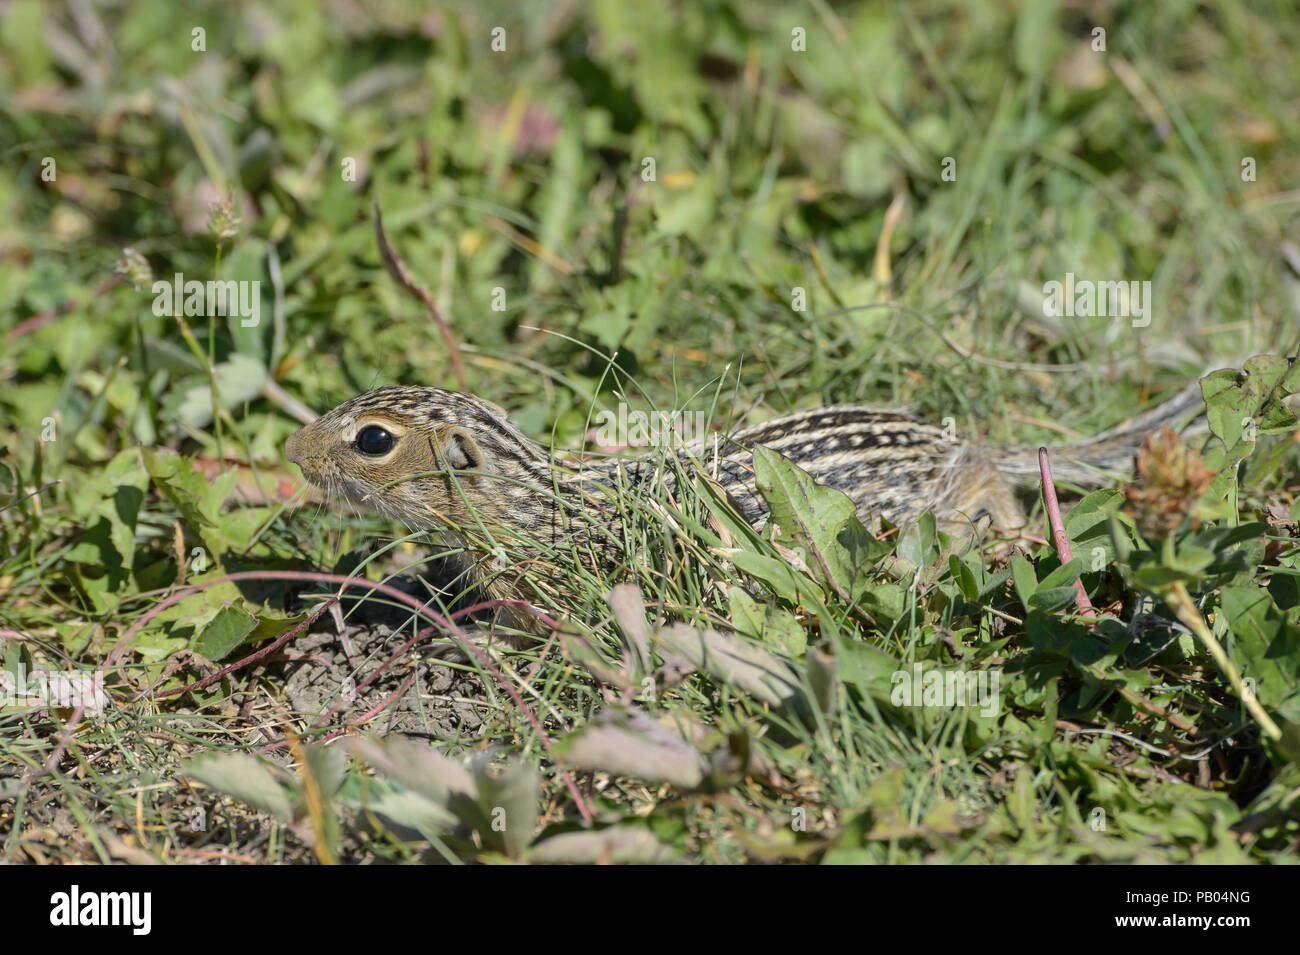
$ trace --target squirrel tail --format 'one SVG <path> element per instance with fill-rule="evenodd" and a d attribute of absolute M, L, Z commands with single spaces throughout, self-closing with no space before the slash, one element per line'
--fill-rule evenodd
<path fill-rule="evenodd" d="M 1191 383 L 1176 395 L 1150 410 L 1085 441 L 1049 447 L 1054 479 L 1086 487 L 1100 486 L 1115 478 L 1131 475 L 1134 457 L 1143 440 L 1150 434 L 1165 427 L 1180 431 L 1204 415 L 1205 407 L 1199 380 Z M 1039 481 L 1038 446 L 1019 445 L 1003 449 L 995 461 L 998 471 L 1015 484 L 1021 486 L 1035 485 Z"/>

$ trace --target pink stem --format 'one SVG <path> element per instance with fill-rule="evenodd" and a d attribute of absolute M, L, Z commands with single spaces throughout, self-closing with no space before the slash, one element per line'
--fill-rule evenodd
<path fill-rule="evenodd" d="M 1040 446 L 1038 453 L 1045 505 L 1053 539 L 1060 562 L 1064 565 L 1072 560 L 1072 556 L 1068 538 L 1064 529 L 1060 507 L 1053 480 L 1047 449 Z M 1080 578 L 1076 578 L 1074 585 L 1076 590 L 1075 601 L 1081 616 L 1096 620 L 1097 616 Z"/>

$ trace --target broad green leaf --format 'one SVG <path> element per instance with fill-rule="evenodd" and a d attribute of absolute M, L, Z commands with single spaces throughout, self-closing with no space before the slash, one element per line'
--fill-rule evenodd
<path fill-rule="evenodd" d="M 1047 612 L 1052 612 L 1063 608 L 1075 601 L 1076 588 L 1072 586 L 1054 587 L 1039 586 L 1030 600 L 1030 607 Z"/>
<path fill-rule="evenodd" d="M 1037 583 L 1037 590 L 1061 587 L 1071 585 L 1077 580 L 1081 571 L 1082 562 L 1079 557 L 1074 557 L 1071 561 L 1055 569 Z"/>
<path fill-rule="evenodd" d="M 769 556 L 748 551 L 742 551 L 732 554 L 730 558 L 737 568 L 749 574 L 768 585 L 776 595 L 793 604 L 798 604 L 815 598 L 817 589 L 814 584 L 783 561 Z"/>
<path fill-rule="evenodd" d="M 1251 677 L 1257 682 L 1257 698 L 1266 706 L 1276 707 L 1300 691 L 1300 626 L 1276 608 L 1267 590 L 1253 587 L 1225 587 L 1219 598 L 1232 636 L 1231 651 L 1244 676 Z"/>
<path fill-rule="evenodd" d="M 1211 433 L 1220 439 L 1226 463 L 1235 463 L 1253 452 L 1258 435 L 1279 433 L 1295 429 L 1297 421 L 1281 402 L 1282 398 L 1300 389 L 1300 362 L 1293 366 L 1282 356 L 1263 355 L 1247 359 L 1240 373 L 1227 369 L 1214 372 L 1202 379 L 1202 391 L 1207 403 L 1207 419 Z"/>
<path fill-rule="evenodd" d="M 711 178 L 701 177 L 695 184 L 680 192 L 664 194 L 664 198 L 656 204 L 656 225 L 658 232 L 665 236 L 675 236 L 683 234 L 699 236 L 712 221 L 716 208 L 716 187 Z"/>
<path fill-rule="evenodd" d="M 458 761 L 444 755 L 425 743 L 404 739 L 375 740 L 361 737 L 352 744 L 354 753 L 383 779 L 397 788 L 397 793 L 406 792 L 410 797 L 401 799 L 397 810 L 407 813 L 406 818 L 416 817 L 437 828 L 443 827 L 448 814 L 469 829 L 490 833 L 492 820 L 480 805 L 478 786 L 473 773 Z M 397 796 L 382 800 L 390 807 Z"/>
<path fill-rule="evenodd" d="M 564 832 L 548 837 L 527 853 L 528 861 L 539 864 L 569 865 L 620 864 L 638 865 L 677 864 L 684 861 L 677 850 L 640 825 L 621 825 L 598 830 Z"/>
<path fill-rule="evenodd" d="M 626 776 L 654 783 L 666 782 L 681 790 L 693 790 L 704 780 L 707 767 L 699 752 L 681 737 L 640 709 L 606 709 L 557 745 L 554 753 L 559 763 L 594 772 L 607 772 L 617 776 Z"/>
<path fill-rule="evenodd" d="M 331 797 L 340 787 L 344 779 L 348 764 L 347 749 L 339 745 L 309 745 L 304 748 L 304 755 L 318 787 L 325 797 Z"/>
<path fill-rule="evenodd" d="M 451 805 L 457 796 L 473 798 L 477 797 L 477 788 L 472 773 L 458 761 L 447 757 L 426 743 L 399 738 L 384 740 L 361 738 L 354 743 L 354 750 L 361 759 L 383 776 L 402 786 L 418 792 L 435 804 L 446 806 Z"/>
<path fill-rule="evenodd" d="M 237 303 L 241 306 L 253 306 L 256 297 L 256 305 L 242 310 L 233 306 L 227 309 L 225 321 L 238 354 L 254 359 L 259 366 L 264 365 L 267 358 L 265 346 L 273 319 L 273 293 L 266 274 L 267 245 L 259 239 L 247 239 L 238 243 L 230 252 L 223 269 L 223 277 L 241 284 L 243 298 Z M 219 377 L 219 386 L 225 399 L 225 381 Z"/>
<path fill-rule="evenodd" d="M 806 629 L 792 613 L 779 607 L 768 608 L 764 623 L 763 638 L 764 642 L 781 650 L 790 656 L 798 658 L 803 656 L 807 649 L 808 637 Z"/>
<path fill-rule="evenodd" d="M 761 638 L 765 617 L 765 608 L 759 606 L 742 587 L 732 586 L 728 591 L 731 621 L 735 630 L 755 638 Z"/>
<path fill-rule="evenodd" d="M 979 600 L 980 592 L 979 584 L 972 569 L 955 555 L 949 555 L 949 568 L 963 597 L 968 600 L 974 602 Z"/>
<path fill-rule="evenodd" d="M 811 476 L 777 453 L 761 447 L 754 450 L 755 479 L 758 489 L 768 504 L 771 514 L 770 521 L 779 528 L 778 540 L 806 553 L 805 562 L 812 572 L 820 578 L 827 571 L 840 590 L 852 594 L 857 588 L 857 579 L 868 556 L 865 530 L 860 534 L 845 534 L 851 523 L 856 523 L 856 507 L 850 498 L 842 492 L 816 483 Z"/>
<path fill-rule="evenodd" d="M 795 656 L 802 656 L 807 646 L 807 633 L 794 616 L 781 608 L 760 606 L 741 587 L 733 586 L 728 591 L 732 624 L 737 631 L 753 637 Z"/>
<path fill-rule="evenodd" d="M 654 637 L 657 641 L 701 670 L 763 703 L 774 706 L 790 705 L 802 698 L 802 688 L 794 670 L 786 661 L 758 644 L 737 635 L 724 635 L 710 629 L 700 630 L 685 624 L 674 624 L 659 631 Z"/>
<path fill-rule="evenodd" d="M 493 769 L 486 757 L 475 758 L 473 766 L 475 781 L 478 788 L 480 810 L 492 821 L 489 830 L 479 832 L 485 841 L 496 842 L 509 857 L 518 858 L 529 845 L 536 831 L 540 793 L 540 782 L 536 771 L 532 766 L 517 762 L 512 763 L 501 769 Z"/>
<path fill-rule="evenodd" d="M 864 588 L 858 596 L 858 603 L 876 622 L 883 629 L 887 629 L 904 618 L 908 610 L 909 589 L 898 584 L 886 582 L 873 584 Z"/>
<path fill-rule="evenodd" d="M 216 365 L 215 374 L 218 391 L 222 406 L 226 410 L 238 409 L 259 396 L 268 379 L 268 372 L 260 358 L 240 353 L 234 353 L 226 361 Z M 192 386 L 187 390 L 175 412 L 179 419 L 192 428 L 199 429 L 206 427 L 212 422 L 213 401 L 210 383 L 200 383 Z"/>
<path fill-rule="evenodd" d="M 879 702 L 890 703 L 893 687 L 893 675 L 900 670 L 900 662 L 884 651 L 870 644 L 850 639 L 839 639 L 834 643 L 839 663 L 839 672 L 842 682 L 855 688 Z"/>
<path fill-rule="evenodd" d="M 1061 43 L 1060 14 L 1060 0 L 1036 0 L 1019 6 L 1014 36 L 1014 53 L 1016 67 L 1024 74 L 1035 77 L 1041 77 L 1056 58 L 1055 52 Z"/>
<path fill-rule="evenodd" d="M 452 828 L 457 822 L 457 817 L 444 807 L 434 803 L 425 796 L 413 790 L 391 786 L 381 781 L 367 786 L 364 800 L 340 797 L 340 802 L 353 808 L 367 810 L 400 826 L 404 826 L 426 833 L 439 833 Z"/>
<path fill-rule="evenodd" d="M 183 773 L 188 777 L 234 797 L 281 820 L 292 821 L 297 817 L 294 808 L 299 801 L 295 781 L 279 768 L 258 757 L 237 753 L 218 753 L 198 758 L 185 766 Z"/>
<path fill-rule="evenodd" d="M 243 642 L 246 637 L 258 626 L 258 619 L 238 606 L 223 606 L 216 615 L 199 633 L 192 642 L 192 649 L 205 658 L 213 662 L 221 661 Z"/>
<path fill-rule="evenodd" d="M 937 533 L 937 525 L 934 515 L 928 511 L 923 513 L 909 526 L 904 531 L 898 543 L 897 552 L 898 556 L 910 561 L 918 567 L 929 567 L 937 560 L 940 550 Z"/>
<path fill-rule="evenodd" d="M 1011 558 L 1011 569 L 1013 582 L 1018 596 L 1023 606 L 1030 607 L 1030 600 L 1037 589 L 1038 585 L 1034 569 L 1023 557 L 1016 555 Z"/>
<path fill-rule="evenodd" d="M 180 513 L 183 519 L 197 530 L 216 525 L 220 518 L 220 509 L 237 480 L 237 473 L 232 470 L 224 472 L 211 480 L 194 469 L 193 461 L 170 452 L 144 449 L 142 454 L 145 467 L 157 488 Z"/>
<path fill-rule="evenodd" d="M 70 497 L 74 513 L 86 529 L 67 555 L 68 560 L 101 568 L 109 575 L 104 582 L 106 593 L 116 591 L 130 575 L 136 552 L 135 541 L 138 521 L 148 482 L 139 449 L 131 448 L 118 453 L 98 474 L 77 486 Z"/>

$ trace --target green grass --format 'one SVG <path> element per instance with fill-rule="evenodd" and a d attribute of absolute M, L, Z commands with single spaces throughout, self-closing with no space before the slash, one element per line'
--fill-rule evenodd
<path fill-rule="evenodd" d="M 542 608 L 566 627 L 541 648 L 458 666 L 462 681 L 411 704 L 429 723 L 467 693 L 486 718 L 433 744 L 422 738 L 355 753 L 332 735 L 419 671 L 399 663 L 344 716 L 294 710 L 285 676 L 303 662 L 256 661 L 202 688 L 162 697 L 290 632 L 334 587 L 272 580 L 211 583 L 233 572 L 327 571 L 388 580 L 439 551 L 373 515 L 291 500 L 283 452 L 297 401 L 320 412 L 377 383 L 458 386 L 450 351 L 430 317 L 384 273 L 370 212 L 380 199 L 389 237 L 448 320 L 470 390 L 499 404 L 545 446 L 581 450 L 601 409 L 703 410 L 716 427 L 837 401 L 896 406 L 994 444 L 1053 442 L 1098 432 L 1211 368 L 1241 368 L 1251 354 L 1297 355 L 1300 17 L 1286 3 L 1118 3 L 1092 8 L 1057 4 L 681 4 L 667 12 L 612 2 L 558 13 L 537 6 L 387 4 L 381 15 L 295 5 L 130 3 L 95 10 L 93 24 L 20 0 L 0 18 L 0 289 L 1 667 L 106 668 L 113 706 L 66 733 L 64 710 L 0 708 L 0 824 L 4 859 L 310 860 L 664 857 L 701 861 L 1280 861 L 1296 851 L 1297 742 L 1271 739 L 1199 639 L 1174 625 L 1179 584 L 1284 734 L 1300 722 L 1295 421 L 1273 400 L 1297 384 L 1281 365 L 1258 364 L 1211 400 L 1210 485 L 1179 488 L 1167 463 L 1145 482 L 1147 512 L 1113 489 L 1071 504 L 1067 523 L 1083 566 L 1063 571 L 1047 547 L 1014 561 L 964 551 L 927 523 L 875 541 L 824 497 L 803 515 L 823 530 L 769 540 L 729 519 L 714 491 L 684 474 L 673 495 L 630 492 L 619 501 L 626 555 L 612 574 L 581 552 L 496 536 L 508 558 L 529 560 Z M 155 315 L 150 283 L 175 275 L 261 281 L 261 321 Z M 1152 282 L 1152 322 L 1044 316 L 1042 286 L 1065 277 Z M 890 675 L 913 664 L 1000 676 L 996 709 L 897 706 Z M 708 629 L 782 678 L 754 683 L 705 659 L 683 672 L 670 664 Z M 376 600 L 346 606 L 359 657 L 443 639 L 410 619 L 385 651 L 360 648 Z M 1117 618 L 1093 630 L 1068 611 L 1078 573 L 1097 604 Z M 463 779 L 430 753 L 476 759 L 472 807 L 445 798 Z M 610 588 L 635 582 L 646 611 L 610 609 Z M 235 235 L 215 238 L 210 205 L 226 197 Z M 1161 622 L 1140 633 L 1127 627 L 1144 596 Z M 637 714 L 675 719 L 686 741 L 666 739 Z M 1177 505 L 1183 520 L 1159 527 L 1160 503 Z M 375 731 L 395 703 L 348 732 Z M 135 274 L 114 273 L 129 247 Z"/>

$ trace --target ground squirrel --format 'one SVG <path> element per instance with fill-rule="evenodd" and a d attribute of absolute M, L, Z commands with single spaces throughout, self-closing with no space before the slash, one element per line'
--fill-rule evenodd
<path fill-rule="evenodd" d="M 474 396 L 430 387 L 386 386 L 365 393 L 333 409 L 288 438 L 286 455 L 315 487 L 354 503 L 366 503 L 416 529 L 440 531 L 443 541 L 472 555 L 466 562 L 489 597 L 520 599 L 519 576 L 483 549 L 483 540 L 503 531 L 545 543 L 576 532 L 598 535 L 613 519 L 603 505 L 615 477 L 636 479 L 637 460 L 602 459 L 566 466 L 525 435 L 499 406 Z M 901 414 L 860 405 L 836 405 L 782 416 L 718 439 L 700 459 L 748 523 L 762 523 L 767 511 L 754 483 L 751 448 L 761 446 L 784 455 L 819 482 L 847 493 L 864 519 L 879 517 L 900 525 L 929 509 L 948 528 L 986 526 L 1017 530 L 1026 520 L 1013 489 L 1038 482 L 1037 450 L 1031 446 L 991 447 Z M 1091 440 L 1052 449 L 1057 479 L 1087 486 L 1129 470 L 1137 445 L 1151 430 L 1186 422 L 1204 407 L 1197 383 L 1150 411 Z M 536 631 L 528 615 L 506 614 L 511 626 Z"/>

